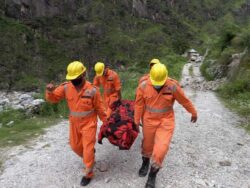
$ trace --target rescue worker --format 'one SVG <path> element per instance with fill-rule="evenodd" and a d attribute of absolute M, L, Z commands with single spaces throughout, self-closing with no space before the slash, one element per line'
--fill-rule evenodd
<path fill-rule="evenodd" d="M 80 183 L 82 186 L 86 186 L 91 180 L 94 174 L 93 169 L 95 162 L 95 150 L 94 148 L 96 140 L 97 122 L 97 114 L 104 123 L 106 120 L 106 114 L 99 89 L 94 86 L 89 82 L 85 80 L 86 72 L 86 68 L 82 63 L 78 61 L 74 61 L 68 65 L 66 79 L 70 81 L 63 83 L 56 88 L 51 82 L 46 87 L 46 99 L 50 102 L 57 103 L 63 99 L 66 99 L 70 112 L 69 116 L 70 128 L 70 135 L 69 139 L 71 148 L 77 155 L 81 157 L 85 166 L 83 170 L 84 175 Z"/>
<path fill-rule="evenodd" d="M 154 188 L 156 176 L 158 172 L 162 165 L 164 158 L 168 151 L 171 140 L 174 130 L 175 122 L 173 106 L 176 99 L 191 115 L 191 122 L 197 122 L 197 114 L 196 110 L 191 102 L 185 95 L 183 91 L 176 80 L 170 79 L 168 77 L 168 72 L 164 64 L 155 64 L 150 71 L 150 78 L 144 81 L 138 86 L 136 95 L 135 108 L 135 113 L 134 120 L 137 126 L 139 126 L 141 120 L 143 124 L 142 158 L 142 165 L 139 171 L 139 176 L 144 177 L 147 175 L 151 157 L 151 167 L 145 188 Z"/>
<path fill-rule="evenodd" d="M 95 65 L 94 70 L 95 68 L 96 75 L 94 79 L 93 84 L 98 87 L 102 86 L 103 88 L 103 96 L 104 102 L 107 112 L 107 117 L 109 117 L 110 116 L 112 111 L 110 107 L 111 107 L 112 103 L 116 101 L 121 99 L 121 86 L 120 79 L 117 73 L 107 67 L 105 67 L 104 63 L 100 62 L 97 62 Z"/>
<path fill-rule="evenodd" d="M 160 63 L 159 59 L 153 58 L 155 59 L 152 59 L 149 63 L 150 69 L 150 71 L 153 66 L 154 65 Z M 149 74 L 147 73 L 148 74 L 144 74 L 139 80 L 139 84 L 145 80 L 147 80 L 149 78 Z"/>

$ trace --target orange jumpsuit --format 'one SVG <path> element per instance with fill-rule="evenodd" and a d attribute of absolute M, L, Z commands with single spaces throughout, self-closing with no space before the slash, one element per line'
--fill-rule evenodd
<path fill-rule="evenodd" d="M 197 116 L 197 112 L 189 99 L 185 95 L 183 91 L 176 80 L 171 79 L 167 79 L 163 87 L 159 93 L 154 88 L 149 78 L 148 80 L 144 81 L 138 86 L 136 94 L 135 108 L 135 112 L 134 121 L 138 126 L 142 118 L 143 128 L 142 155 L 145 157 L 152 158 L 152 165 L 156 168 L 161 168 L 164 158 L 168 151 L 171 139 L 173 135 L 175 124 L 173 106 L 176 99 L 186 110 L 192 114 L 192 116 Z"/>
<path fill-rule="evenodd" d="M 138 84 L 139 82 L 139 84 L 143 82 L 144 81 L 148 80 L 150 76 L 149 74 L 144 74 L 139 80 Z"/>
<path fill-rule="evenodd" d="M 83 162 L 85 166 L 84 172 L 86 177 L 92 177 L 95 160 L 94 148 L 96 140 L 97 122 L 97 114 L 102 121 L 106 121 L 106 115 L 105 110 L 100 93 L 99 89 L 92 85 L 90 82 L 86 81 L 82 89 L 79 91 L 76 90 L 74 85 L 70 82 L 66 82 L 62 84 L 58 87 L 52 92 L 46 91 L 46 99 L 52 103 L 56 103 L 65 98 L 67 102 L 70 112 L 69 116 L 70 128 L 70 133 L 69 137 L 70 141 L 70 145 L 73 151 L 81 157 L 83 158 Z"/>
<path fill-rule="evenodd" d="M 100 85 L 102 85 L 104 94 L 103 95 L 105 106 L 107 110 L 107 116 L 109 117 L 111 113 L 111 111 L 110 106 L 111 106 L 113 102 L 117 101 L 119 98 L 119 93 L 121 89 L 121 85 L 119 76 L 118 75 L 115 71 L 108 69 L 107 74 L 104 76 L 95 76 L 93 83 L 95 86 L 100 87 Z"/>

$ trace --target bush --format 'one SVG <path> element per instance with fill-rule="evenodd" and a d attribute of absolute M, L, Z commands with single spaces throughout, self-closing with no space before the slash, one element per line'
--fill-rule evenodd
<path fill-rule="evenodd" d="M 246 92 L 250 92 L 250 87 L 249 80 L 236 80 L 230 83 L 228 83 L 224 85 L 220 88 L 219 87 L 218 91 L 221 95 L 222 96 L 226 98 L 228 97 L 232 97 L 238 94 Z"/>
<path fill-rule="evenodd" d="M 18 82 L 17 80 L 14 87 L 15 90 L 32 91 L 36 90 L 41 84 L 41 83 L 39 79 L 34 77 L 30 75 L 25 75 L 19 79 L 18 78 Z"/>
<path fill-rule="evenodd" d="M 39 112 L 40 115 L 46 117 L 46 116 L 59 117 L 64 117 L 64 118 L 68 117 L 69 112 L 67 104 L 65 100 L 57 104 L 52 104 L 48 102 L 45 102 L 42 106 Z"/>
<path fill-rule="evenodd" d="M 201 65 L 200 70 L 202 74 L 205 78 L 206 80 L 210 81 L 216 79 L 213 77 L 215 76 L 210 73 L 212 72 L 209 72 L 209 68 L 211 67 L 212 62 L 211 60 L 209 61 L 203 61 L 205 62 Z"/>
<path fill-rule="evenodd" d="M 165 64 L 167 66 L 169 77 L 173 78 L 174 79 L 179 80 L 181 78 L 182 70 L 182 69 L 184 65 L 187 61 L 187 59 L 178 55 L 172 54 L 168 54 L 170 55 L 165 56 L 167 57 L 161 58 L 161 62 Z"/>

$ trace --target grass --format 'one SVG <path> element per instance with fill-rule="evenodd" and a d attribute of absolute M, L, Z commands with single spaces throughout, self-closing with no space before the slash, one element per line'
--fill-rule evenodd
<path fill-rule="evenodd" d="M 0 159 L 0 170 L 2 167 L 3 163 Z"/>
<path fill-rule="evenodd" d="M 125 99 L 134 100 L 135 98 L 135 94 L 139 79 L 145 74 L 148 74 L 149 72 L 148 62 L 143 62 L 145 63 L 136 63 L 125 70 L 119 72 L 119 75 L 121 79 L 122 85 L 122 98 Z M 169 56 L 161 57 L 159 59 L 160 61 L 167 66 L 169 77 L 179 80 L 181 76 L 181 71 L 186 61 L 186 59 L 180 56 L 176 55 L 167 55 Z"/>
<path fill-rule="evenodd" d="M 44 128 L 48 127 L 57 122 L 58 122 L 58 119 L 53 117 L 40 117 L 42 116 L 34 117 L 30 118 L 25 115 L 24 112 L 11 110 L 13 111 L 8 111 L 0 113 L 0 123 L 3 125 L 0 129 L 0 147 L 12 146 L 24 144 L 25 143 L 32 138 L 33 138 L 43 133 L 44 133 Z M 13 121 L 12 125 L 10 122 Z"/>
<path fill-rule="evenodd" d="M 190 66 L 189 69 L 189 75 L 192 76 L 193 76 L 193 66 Z"/>
<path fill-rule="evenodd" d="M 211 60 L 210 61 L 206 61 L 203 63 L 202 64 L 200 68 L 200 70 L 202 74 L 207 81 L 211 81 L 214 80 L 214 75 L 211 74 L 208 69 L 208 68 L 213 65 L 210 65 L 214 62 Z"/>
<path fill-rule="evenodd" d="M 223 101 L 226 107 L 230 109 L 238 114 L 239 114 L 242 119 L 242 121 L 241 126 L 247 130 L 250 133 L 250 97 L 250 92 L 246 93 L 229 98 L 225 98 L 220 95 L 219 95 Z M 244 100 L 245 97 L 248 97 L 248 100 Z"/>
<path fill-rule="evenodd" d="M 134 100 L 135 98 L 135 92 L 138 85 L 139 78 L 144 74 L 138 72 L 130 71 L 132 69 L 128 69 L 128 71 L 121 72 L 119 72 L 119 74 L 122 84 L 122 98 L 125 99 Z M 145 71 L 146 74 L 148 70 L 144 69 Z"/>
<path fill-rule="evenodd" d="M 225 103 L 226 106 L 230 109 L 231 109 L 240 115 L 245 120 L 243 124 L 243 125 L 249 132 L 250 128 L 250 121 L 249 123 L 250 117 L 250 90 L 249 79 L 238 79 L 224 85 L 218 89 L 218 93 L 219 95 Z"/>

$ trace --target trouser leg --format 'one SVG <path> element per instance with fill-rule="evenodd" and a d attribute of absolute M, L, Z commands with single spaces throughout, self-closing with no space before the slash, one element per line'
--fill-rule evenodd
<path fill-rule="evenodd" d="M 141 145 L 142 149 L 142 156 L 149 158 L 151 157 L 153 151 L 154 145 L 155 135 L 157 128 L 155 127 L 148 126 L 144 125 L 143 128 L 143 134 L 142 147 Z"/>
<path fill-rule="evenodd" d="M 83 155 L 83 162 L 85 165 L 84 174 L 85 172 L 86 177 L 91 177 L 95 174 L 93 174 L 93 169 L 95 162 L 95 150 L 96 134 L 96 127 L 92 127 L 82 131 L 82 137 Z"/>
<path fill-rule="evenodd" d="M 82 157 L 83 155 L 83 150 L 82 139 L 82 135 L 77 128 L 77 126 L 75 122 L 71 122 L 70 125 L 70 132 L 69 130 L 70 134 L 69 138 L 70 140 L 70 145 L 72 149 L 78 156 Z"/>
<path fill-rule="evenodd" d="M 152 166 L 156 168 L 160 168 L 162 165 L 164 159 L 169 149 L 170 144 L 174 131 L 174 130 L 173 126 L 161 125 L 157 128 L 155 135 L 154 143 L 154 146 L 152 156 Z"/>

